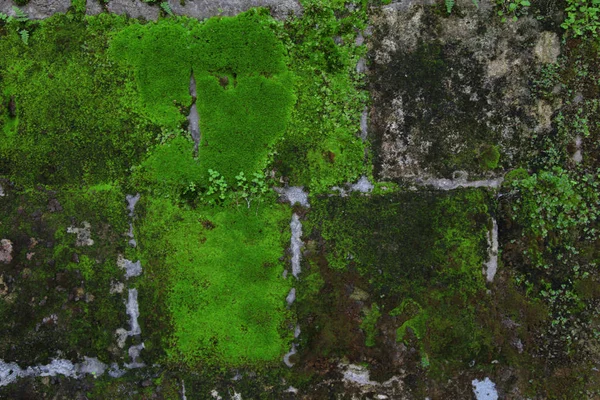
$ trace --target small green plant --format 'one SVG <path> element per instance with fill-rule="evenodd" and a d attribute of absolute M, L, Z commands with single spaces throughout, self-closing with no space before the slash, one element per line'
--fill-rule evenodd
<path fill-rule="evenodd" d="M 514 21 L 518 20 L 518 17 L 522 16 L 527 15 L 527 11 L 531 4 L 529 0 L 497 0 L 496 4 L 499 9 L 497 13 L 501 18 L 502 22 L 506 22 L 508 17 L 509 17 Z"/>
<path fill-rule="evenodd" d="M 26 30 L 24 29 L 19 31 L 19 36 L 20 34 L 21 39 L 25 45 L 28 45 L 29 36 L 29 32 Z"/>
<path fill-rule="evenodd" d="M 235 178 L 236 180 L 236 186 L 237 192 L 232 196 L 236 197 L 240 197 L 246 201 L 248 209 L 250 208 L 251 202 L 255 199 L 266 193 L 268 190 L 265 180 L 265 176 L 260 173 L 253 173 L 253 179 L 249 183 L 242 170 Z"/>
<path fill-rule="evenodd" d="M 174 14 L 170 6 L 167 2 L 162 2 L 160 5 L 161 9 L 167 14 L 170 16 L 174 16 Z"/>
<path fill-rule="evenodd" d="M 582 36 L 586 34 L 590 34 L 594 37 L 598 37 L 598 30 L 600 26 L 600 0 L 567 0 L 566 17 L 564 21 L 561 25 L 562 28 L 570 32 L 572 32 L 575 37 Z"/>
<path fill-rule="evenodd" d="M 448 14 L 450 14 L 453 8 L 455 3 L 454 0 L 445 0 L 445 4 L 446 8 Z"/>
<path fill-rule="evenodd" d="M 218 172 L 214 170 L 210 169 L 208 170 L 209 176 L 209 180 L 210 184 L 207 191 L 205 195 L 207 200 L 211 204 L 221 203 L 226 200 L 226 195 L 228 187 L 224 177 Z M 217 196 L 217 200 L 213 199 L 215 194 Z"/>
<path fill-rule="evenodd" d="M 86 10 L 86 0 L 72 0 L 71 3 L 71 5 L 74 11 L 78 14 L 84 14 Z"/>
<path fill-rule="evenodd" d="M 12 10 L 13 10 L 15 14 L 14 19 L 19 22 L 25 22 L 29 20 L 29 18 L 27 14 L 17 7 L 13 5 Z"/>

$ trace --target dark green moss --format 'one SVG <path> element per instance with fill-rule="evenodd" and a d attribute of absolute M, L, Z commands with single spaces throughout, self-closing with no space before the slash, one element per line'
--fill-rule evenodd
<path fill-rule="evenodd" d="M 480 312 L 478 308 L 485 292 L 485 285 L 481 269 L 486 257 L 486 234 L 488 227 L 488 198 L 484 192 L 476 190 L 452 193 L 397 193 L 388 195 L 354 196 L 347 198 L 332 197 L 314 200 L 309 216 L 313 232 L 325 238 L 324 249 L 330 268 L 337 270 L 358 270 L 370 283 L 372 293 L 382 300 L 381 310 L 396 310 L 392 314 L 400 331 L 399 340 L 406 340 L 405 333 L 409 327 L 422 353 L 422 362 L 438 373 L 451 373 L 448 369 L 461 365 L 490 351 L 489 343 L 493 334 L 479 326 Z M 418 307 L 416 312 L 409 307 L 396 307 L 408 301 Z M 374 335 L 372 331 L 367 338 L 372 345 Z"/>

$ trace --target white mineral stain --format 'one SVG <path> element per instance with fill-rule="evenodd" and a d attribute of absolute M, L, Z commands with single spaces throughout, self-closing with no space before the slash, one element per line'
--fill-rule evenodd
<path fill-rule="evenodd" d="M 482 381 L 476 379 L 472 381 L 473 391 L 477 400 L 498 400 L 498 394 L 494 383 L 487 377 Z"/>
<path fill-rule="evenodd" d="M 42 377 L 62 375 L 67 377 L 78 378 L 82 375 L 89 374 L 95 376 L 102 376 L 108 367 L 96 358 L 84 357 L 84 361 L 76 364 L 68 360 L 60 359 L 53 359 L 50 364 L 44 365 L 32 366 L 22 369 L 18 364 L 13 362 L 9 363 L 0 360 L 0 386 L 5 386 L 16 381 L 18 378 L 33 377 Z"/>
<path fill-rule="evenodd" d="M 284 355 L 283 360 L 286 366 L 291 367 L 289 368 L 293 367 L 294 363 L 291 363 L 289 358 L 297 353 L 296 346 L 296 344 L 292 344 L 292 348 L 291 349 L 288 353 Z"/>
<path fill-rule="evenodd" d="M 287 187 L 283 188 L 273 188 L 285 201 L 289 202 L 292 206 L 297 203 L 306 208 L 310 207 L 308 199 L 308 193 L 303 190 L 303 187 Z"/>
<path fill-rule="evenodd" d="M 141 334 L 141 329 L 138 322 L 139 313 L 138 294 L 137 289 L 129 289 L 128 294 L 128 300 L 126 304 L 126 311 L 130 318 L 130 329 L 128 333 L 130 337 L 131 336 L 137 335 Z"/>
<path fill-rule="evenodd" d="M 292 268 L 292 275 L 297 278 L 301 271 L 301 250 L 304 244 L 301 239 L 302 233 L 302 225 L 297 214 L 295 212 L 290 223 L 291 233 L 291 248 L 292 256 L 291 260 Z"/>
<path fill-rule="evenodd" d="M 497 222 L 495 218 L 491 219 L 493 224 L 491 232 L 487 232 L 488 250 L 488 260 L 485 264 L 485 269 L 486 277 L 488 282 L 492 282 L 495 276 L 497 270 L 498 262 L 498 226 Z"/>

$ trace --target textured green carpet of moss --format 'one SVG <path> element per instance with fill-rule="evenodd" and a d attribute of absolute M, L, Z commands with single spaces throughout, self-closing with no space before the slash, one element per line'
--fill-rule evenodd
<path fill-rule="evenodd" d="M 192 70 L 196 79 L 198 112 L 200 117 L 201 141 L 198 157 L 199 163 L 198 175 L 189 179 L 205 186 L 208 181 L 208 169 L 216 170 L 231 182 L 241 170 L 248 176 L 266 168 L 269 154 L 275 141 L 282 137 L 294 100 L 292 93 L 292 81 L 285 62 L 283 45 L 269 28 L 269 18 L 262 13 L 252 11 L 233 18 L 211 19 L 204 23 L 189 19 L 169 20 L 143 25 L 133 24 L 116 36 L 111 49 L 113 56 L 133 66 L 143 105 L 151 119 L 167 129 L 177 130 L 184 119 L 181 108 L 190 106 L 192 101 L 189 91 L 189 83 Z"/>
<path fill-rule="evenodd" d="M 287 349 L 285 326 L 285 299 L 291 283 L 282 277 L 283 267 L 281 260 L 282 250 L 289 239 L 289 211 L 283 206 L 264 206 L 260 208 L 208 208 L 201 210 L 184 210 L 165 200 L 151 198 L 147 203 L 146 221 L 140 230 L 140 238 L 149 246 L 170 249 L 164 258 L 166 275 L 162 283 L 168 282 L 170 288 L 167 297 L 167 303 L 171 311 L 174 328 L 173 347 L 169 354 L 173 360 L 182 360 L 190 364 L 219 362 L 223 365 L 236 365 L 278 360 Z"/>

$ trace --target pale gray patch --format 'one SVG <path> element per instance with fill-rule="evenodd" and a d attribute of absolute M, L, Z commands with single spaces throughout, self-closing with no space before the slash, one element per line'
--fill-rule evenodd
<path fill-rule="evenodd" d="M 91 237 L 91 226 L 89 222 L 83 220 L 83 228 L 76 227 L 72 226 L 67 228 L 67 233 L 72 233 L 77 235 L 75 246 L 79 247 L 84 246 L 91 246 L 94 244 L 94 240 Z"/>
<path fill-rule="evenodd" d="M 91 358 L 84 355 L 84 361 L 77 366 L 78 373 L 86 374 L 90 374 L 94 376 L 98 376 L 103 375 L 107 368 L 107 365 L 103 363 L 96 358 Z"/>
<path fill-rule="evenodd" d="M 126 200 L 128 204 L 127 209 L 128 207 L 129 212 L 129 216 L 132 217 L 134 216 L 135 207 L 141 196 L 138 192 L 136 195 L 126 195 Z"/>
<path fill-rule="evenodd" d="M 580 163 L 583 159 L 583 158 L 581 150 L 582 140 L 581 136 L 578 135 L 575 140 L 576 150 L 576 151 L 573 156 L 573 161 L 576 163 Z"/>
<path fill-rule="evenodd" d="M 76 364 L 68 360 L 60 359 L 55 359 L 46 365 L 31 366 L 24 369 L 20 368 L 15 362 L 7 363 L 0 359 L 0 386 L 5 386 L 16 381 L 18 378 L 31 377 L 42 377 L 62 375 L 67 377 L 78 378 L 83 374 L 90 374 L 94 376 L 101 376 L 105 371 L 107 366 L 96 358 L 84 357 L 84 361 L 80 363 Z"/>
<path fill-rule="evenodd" d="M 310 206 L 308 199 L 308 193 L 303 190 L 303 187 L 289 187 L 281 188 L 275 187 L 274 189 L 281 197 L 285 201 L 289 202 L 292 206 L 297 203 L 304 207 L 309 208 Z"/>
<path fill-rule="evenodd" d="M 360 58 L 357 62 L 356 67 L 356 71 L 358 74 L 362 74 L 367 72 L 367 64 L 365 59 L 364 58 Z"/>
<path fill-rule="evenodd" d="M 365 39 L 361 32 L 359 32 L 355 40 L 355 44 L 356 46 L 360 46 L 363 45 Z"/>
<path fill-rule="evenodd" d="M 295 212 L 290 223 L 291 233 L 291 248 L 292 256 L 291 260 L 292 268 L 292 275 L 297 279 L 301 271 L 301 250 L 304 244 L 301 239 L 302 233 L 302 225 L 297 214 Z"/>
<path fill-rule="evenodd" d="M 125 368 L 130 369 L 141 368 L 145 366 L 145 364 L 144 363 L 140 361 L 140 356 L 141 350 L 145 348 L 144 343 L 140 343 L 142 344 L 135 345 L 130 347 L 128 351 L 131 361 L 131 363 L 127 363 L 125 364 Z"/>
<path fill-rule="evenodd" d="M 118 378 L 123 376 L 126 372 L 125 370 L 121 370 L 118 365 L 117 363 L 112 363 L 110 368 L 108 372 L 108 375 L 113 378 Z"/>
<path fill-rule="evenodd" d="M 301 333 L 301 329 L 299 325 L 297 324 L 294 330 L 294 338 L 298 338 L 299 337 Z"/>
<path fill-rule="evenodd" d="M 129 332 L 123 328 L 119 328 L 115 331 L 115 335 L 117 339 L 117 344 L 119 348 L 124 348 L 128 335 L 129 337 Z"/>
<path fill-rule="evenodd" d="M 0 197 L 4 197 L 5 196 L 4 187 L 3 189 L 2 185 L 0 185 Z"/>
<path fill-rule="evenodd" d="M 487 377 L 482 381 L 476 379 L 472 381 L 473 391 L 477 400 L 498 400 L 498 394 L 496 390 L 495 384 Z"/>
<path fill-rule="evenodd" d="M 488 251 L 488 260 L 485 264 L 485 271 L 486 277 L 488 282 L 492 282 L 494 278 L 497 271 L 498 261 L 498 251 L 499 247 L 498 242 L 498 226 L 497 222 L 494 217 L 492 220 L 493 225 L 491 231 L 487 233 Z"/>
<path fill-rule="evenodd" d="M 362 386 L 371 385 L 377 385 L 377 382 L 371 381 L 370 378 L 370 374 L 367 368 L 357 365 L 353 364 L 349 364 L 343 374 L 343 381 L 354 383 Z"/>
<path fill-rule="evenodd" d="M 125 269 L 125 278 L 128 279 L 132 277 L 136 277 L 141 275 L 142 274 L 142 270 L 141 261 L 139 260 L 135 262 L 133 262 L 127 259 L 124 259 L 124 263 L 122 268 Z"/>
<path fill-rule="evenodd" d="M 50 316 L 46 317 L 43 318 L 42 321 L 43 324 L 50 324 L 48 323 L 56 324 L 58 321 L 58 316 L 55 314 L 51 314 Z"/>
<path fill-rule="evenodd" d="M 186 393 L 185 384 L 183 379 L 182 378 L 181 385 L 181 392 L 182 400 L 187 400 Z"/>
<path fill-rule="evenodd" d="M 284 355 L 283 360 L 286 366 L 290 368 L 293 367 L 294 363 L 291 363 L 289 358 L 297 353 L 296 346 L 296 344 L 292 344 L 292 347 L 290 351 Z"/>
<path fill-rule="evenodd" d="M 99 0 L 87 0 L 86 5 L 86 14 L 89 15 L 97 15 L 103 12 L 103 10 L 102 5 L 97 1 Z"/>
<path fill-rule="evenodd" d="M 236 15 L 249 9 L 255 7 L 265 7 L 270 8 L 272 16 L 277 19 L 285 19 L 289 14 L 302 15 L 302 8 L 298 1 L 290 0 L 213 0 L 209 1 L 203 0 L 186 0 L 183 6 L 179 0 L 167 0 L 174 14 L 179 15 L 185 15 L 199 19 L 203 19 L 218 15 L 229 16 Z"/>
<path fill-rule="evenodd" d="M 0 359 L 0 386 L 5 386 L 16 381 L 21 375 L 23 371 L 21 369 L 15 362 L 7 363 Z"/>
<path fill-rule="evenodd" d="M 42 19 L 47 18 L 56 13 L 65 13 L 71 5 L 71 0 L 31 0 L 27 5 L 18 7 L 20 9 L 31 19 Z M 0 12 L 4 13 L 10 16 L 16 15 L 13 9 L 14 3 L 9 0 L 0 0 Z"/>
<path fill-rule="evenodd" d="M 2 262 L 6 264 L 10 263 L 12 260 L 12 252 L 13 248 L 12 243 L 10 240 L 6 239 L 2 239 L 1 241 L 0 239 L 0 262 Z"/>
<path fill-rule="evenodd" d="M 298 393 L 298 389 L 291 386 L 289 386 L 288 389 L 285 390 L 285 392 L 290 393 L 296 394 Z"/>
<path fill-rule="evenodd" d="M 133 225 L 130 221 L 129 226 L 129 230 L 127 234 L 126 235 L 131 238 L 134 238 Z"/>
<path fill-rule="evenodd" d="M 135 239 L 130 239 L 128 242 L 129 245 L 134 248 L 137 247 L 137 243 Z"/>
<path fill-rule="evenodd" d="M 490 188 L 498 188 L 503 181 L 503 177 L 492 179 L 487 180 L 467 181 L 460 180 L 442 179 L 436 179 L 432 178 L 423 180 L 417 179 L 415 183 L 419 183 L 423 185 L 430 186 L 440 190 L 453 190 L 459 188 L 479 188 L 483 187 Z"/>
<path fill-rule="evenodd" d="M 555 32 L 545 31 L 540 33 L 539 37 L 535 45 L 534 51 L 536 56 L 541 63 L 547 64 L 551 64 L 556 63 L 558 58 L 560 54 L 560 41 L 558 36 Z"/>
<path fill-rule="evenodd" d="M 189 88 L 189 92 L 193 100 L 196 100 L 197 96 L 197 86 L 196 82 L 195 77 L 192 70 L 190 77 L 190 81 Z"/>
<path fill-rule="evenodd" d="M 159 15 L 159 7 L 150 5 L 138 0 L 112 0 L 106 5 L 109 12 L 117 14 L 124 14 L 131 18 L 143 18 L 147 20 L 157 20 Z"/>
<path fill-rule="evenodd" d="M 290 306 L 292 305 L 295 300 L 296 296 L 296 289 L 292 287 L 286 298 L 287 305 Z"/>
<path fill-rule="evenodd" d="M 137 335 L 141 334 L 141 329 L 138 322 L 139 313 L 138 294 L 137 289 L 129 289 L 128 294 L 128 300 L 126 304 L 126 311 L 130 318 L 130 325 L 131 327 L 128 333 L 130 337 L 131 336 Z"/>
<path fill-rule="evenodd" d="M 361 138 L 364 142 L 365 141 L 367 140 L 368 132 L 368 114 L 367 107 L 365 107 L 361 115 L 360 125 L 361 133 Z"/>
<path fill-rule="evenodd" d="M 374 187 L 374 186 L 369 180 L 366 176 L 362 176 L 357 183 L 353 184 L 351 187 L 351 191 L 357 191 L 363 193 L 367 193 L 372 191 Z"/>

